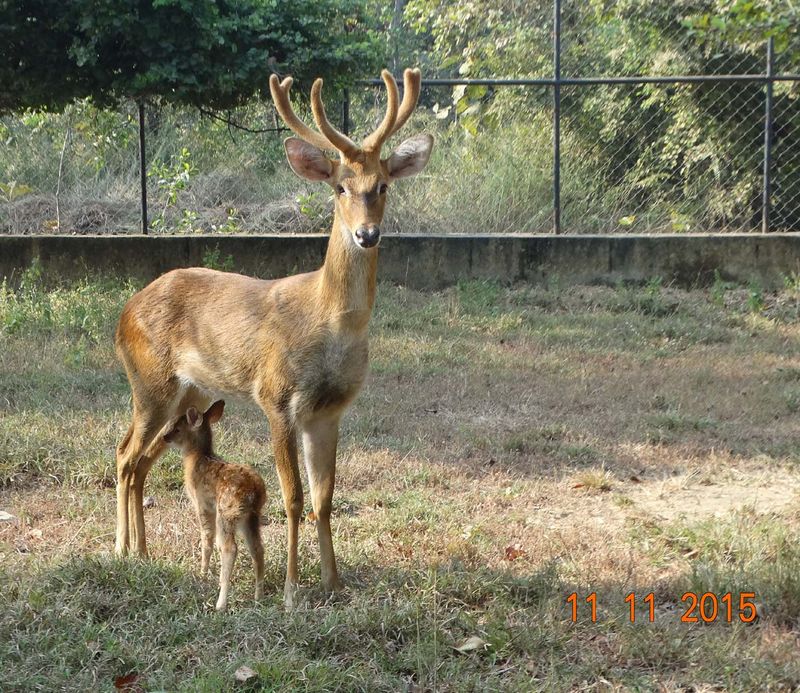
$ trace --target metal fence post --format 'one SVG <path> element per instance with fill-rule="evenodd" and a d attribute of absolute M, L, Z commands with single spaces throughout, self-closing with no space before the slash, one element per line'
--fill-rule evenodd
<path fill-rule="evenodd" d="M 561 56 L 561 5 L 560 0 L 554 0 L 554 30 L 553 53 L 554 68 L 553 101 L 553 212 L 553 232 L 558 235 L 561 231 L 560 173 L 560 108 L 561 96 L 560 92 L 561 80 L 560 60 Z"/>
<path fill-rule="evenodd" d="M 143 100 L 139 100 L 138 105 L 139 135 L 140 178 L 141 206 L 141 225 L 143 234 L 147 236 L 148 230 L 147 195 L 146 170 L 145 126 L 145 110 Z"/>
<path fill-rule="evenodd" d="M 765 121 L 764 130 L 764 149 L 762 195 L 762 234 L 770 231 L 771 187 L 772 143 L 773 125 L 773 98 L 774 56 L 774 38 L 770 37 L 767 42 L 766 89 Z"/>

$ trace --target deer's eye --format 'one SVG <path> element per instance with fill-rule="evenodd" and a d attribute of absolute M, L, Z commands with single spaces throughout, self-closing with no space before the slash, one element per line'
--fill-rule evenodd
<path fill-rule="evenodd" d="M 336 191 L 337 195 L 344 195 L 347 193 L 346 192 L 345 188 L 341 185 L 337 185 L 336 187 Z"/>
<path fill-rule="evenodd" d="M 379 188 L 379 193 L 381 194 L 385 194 L 388 190 L 388 186 L 386 183 L 382 183 Z"/>

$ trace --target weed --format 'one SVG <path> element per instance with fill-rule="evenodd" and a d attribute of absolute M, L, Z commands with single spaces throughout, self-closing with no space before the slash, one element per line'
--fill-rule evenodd
<path fill-rule="evenodd" d="M 168 208 L 176 206 L 179 192 L 187 187 L 192 176 L 196 173 L 196 169 L 192 162 L 191 154 L 187 147 L 182 147 L 176 159 L 169 163 L 157 162 L 152 164 L 147 176 L 154 181 L 161 198 L 162 207 L 160 212 L 153 219 L 151 223 L 154 230 L 165 230 L 167 222 L 166 216 Z M 196 218 L 196 214 L 187 210 L 182 210 L 178 230 L 183 231 L 192 230 L 192 224 Z"/>
<path fill-rule="evenodd" d="M 714 269 L 714 281 L 710 290 L 710 296 L 713 303 L 720 307 L 724 306 L 726 292 L 734 288 L 735 284 L 728 281 L 724 281 L 718 269 Z"/>
<path fill-rule="evenodd" d="M 800 388 L 795 387 L 793 388 L 789 388 L 785 390 L 783 395 L 787 410 L 791 413 L 797 413 L 800 409 Z"/>
<path fill-rule="evenodd" d="M 575 476 L 575 487 L 584 489 L 591 492 L 606 492 L 612 490 L 615 480 L 613 472 L 602 466 L 602 467 L 585 470 Z"/>
<path fill-rule="evenodd" d="M 748 285 L 747 294 L 747 308 L 752 313 L 761 313 L 765 307 L 765 302 L 762 288 L 757 280 L 751 280 Z"/>
<path fill-rule="evenodd" d="M 211 248 L 209 247 L 204 250 L 202 257 L 202 266 L 211 269 L 229 272 L 233 271 L 234 267 L 234 260 L 232 255 L 230 254 L 223 258 L 218 244 Z"/>

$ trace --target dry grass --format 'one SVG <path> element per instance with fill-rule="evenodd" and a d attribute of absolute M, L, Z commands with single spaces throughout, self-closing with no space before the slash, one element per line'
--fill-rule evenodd
<path fill-rule="evenodd" d="M 157 501 L 145 514 L 154 562 L 116 561 L 111 556 L 114 512 L 113 450 L 128 417 L 128 387 L 110 348 L 113 321 L 131 288 L 112 282 L 90 282 L 49 292 L 37 290 L 34 270 L 23 290 L 0 295 L 0 508 L 16 517 L 0 524 L 0 631 L 0 690 L 111 689 L 115 677 L 134 672 L 143 690 L 233 690 L 235 669 L 250 665 L 264 690 L 607 690 L 714 690 L 793 689 L 800 685 L 797 633 L 800 629 L 800 448 L 795 400 L 800 369 L 797 297 L 789 291 L 763 297 L 764 309 L 751 313 L 745 291 L 683 292 L 659 287 L 542 289 L 470 283 L 433 295 L 382 285 L 373 324 L 371 379 L 344 423 L 335 506 L 335 543 L 349 592 L 331 603 L 319 592 L 315 531 L 310 520 L 301 528 L 302 607 L 287 615 L 280 606 L 286 529 L 265 419 L 250 403 L 230 401 L 220 427 L 219 448 L 228 458 L 254 465 L 265 477 L 270 495 L 264 517 L 268 597 L 261 606 L 250 605 L 248 561 L 238 560 L 231 614 L 213 614 L 214 584 L 197 576 L 197 532 L 183 493 L 178 459 L 172 452 L 155 468 L 147 491 Z M 683 592 L 754 592 L 761 617 L 756 623 L 680 623 Z M 592 624 L 584 601 L 573 624 L 565 599 L 571 592 L 598 594 L 598 621 Z M 642 609 L 630 624 L 626 594 L 655 594 L 656 620 L 649 624 Z M 454 649 L 473 635 L 488 643 L 465 655 Z"/>

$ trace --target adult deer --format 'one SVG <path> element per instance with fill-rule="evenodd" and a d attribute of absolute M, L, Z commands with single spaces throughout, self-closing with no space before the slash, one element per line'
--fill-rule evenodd
<path fill-rule="evenodd" d="M 294 113 L 288 96 L 293 79 L 270 77 L 270 88 L 278 113 L 297 136 L 285 139 L 286 156 L 293 171 L 303 178 L 327 183 L 334 189 L 335 213 L 324 263 L 320 270 L 269 281 L 199 268 L 174 270 L 160 277 L 131 298 L 122 311 L 116 334 L 116 348 L 131 383 L 134 419 L 117 450 L 117 554 L 147 555 L 142 505 L 145 477 L 165 447 L 162 430 L 191 406 L 203 412 L 216 393 L 250 395 L 267 415 L 288 524 L 287 568 L 284 600 L 291 607 L 298 580 L 297 551 L 299 521 L 303 506 L 303 493 L 298 464 L 297 436 L 300 432 L 318 534 L 323 586 L 331 592 L 340 588 L 331 536 L 330 520 L 340 416 L 359 391 L 368 369 L 367 329 L 376 293 L 377 249 L 389 182 L 418 173 L 428 161 L 433 142 L 431 135 L 418 135 L 403 141 L 388 158 L 381 159 L 381 146 L 406 123 L 414 108 L 420 91 L 420 70 L 405 70 L 402 104 L 394 78 L 385 70 L 381 74 L 387 90 L 387 110 L 381 124 L 359 146 L 329 123 L 321 99 L 322 79 L 315 80 L 311 92 L 312 111 L 319 133 L 306 125 Z M 339 151 L 339 161 L 328 159 L 323 150 Z"/>

